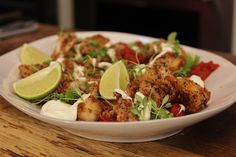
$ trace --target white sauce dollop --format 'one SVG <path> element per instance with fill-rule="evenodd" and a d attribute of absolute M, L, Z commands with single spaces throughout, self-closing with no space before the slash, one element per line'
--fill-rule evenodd
<path fill-rule="evenodd" d="M 192 75 L 189 79 L 201 86 L 203 89 L 204 87 L 204 82 L 200 77 L 196 75 Z"/>
<path fill-rule="evenodd" d="M 56 118 L 59 119 L 75 121 L 77 120 L 77 111 L 79 103 L 83 102 L 84 101 L 90 96 L 89 94 L 85 94 L 81 96 L 83 97 L 79 99 L 72 105 L 65 103 L 59 100 L 51 100 L 44 104 L 41 109 L 40 114 L 50 117 Z"/>
<path fill-rule="evenodd" d="M 77 105 L 72 105 L 62 102 L 59 100 L 51 100 L 49 101 L 43 105 L 41 109 L 40 114 L 51 117 L 59 119 L 67 120 L 76 121 L 77 117 Z"/>
<path fill-rule="evenodd" d="M 112 64 L 108 62 L 99 62 L 98 65 L 99 68 L 107 68 L 111 66 Z"/>
<path fill-rule="evenodd" d="M 161 52 L 156 56 L 155 57 L 149 64 L 151 67 L 155 61 L 162 56 L 168 52 L 176 53 L 173 51 L 173 45 L 172 45 L 168 43 L 162 43 L 160 44 L 161 48 Z"/>
<path fill-rule="evenodd" d="M 127 95 L 123 90 L 119 89 L 115 89 L 114 92 L 119 93 L 122 97 L 122 99 L 130 99 L 132 102 L 132 98 Z"/>

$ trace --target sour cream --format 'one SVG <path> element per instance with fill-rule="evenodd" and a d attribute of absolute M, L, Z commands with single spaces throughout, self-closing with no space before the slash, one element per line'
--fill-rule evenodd
<path fill-rule="evenodd" d="M 51 117 L 59 119 L 67 120 L 76 121 L 77 117 L 77 105 L 71 105 L 63 102 L 59 100 L 51 100 L 49 101 L 43 105 L 41 109 L 40 114 Z"/>
<path fill-rule="evenodd" d="M 189 79 L 201 86 L 203 89 L 204 87 L 204 82 L 200 77 L 196 75 L 192 75 Z"/>
<path fill-rule="evenodd" d="M 67 120 L 76 121 L 77 119 L 77 111 L 79 103 L 80 103 L 86 100 L 90 95 L 89 94 L 85 94 L 81 96 L 83 97 L 79 99 L 72 105 L 65 103 L 59 100 L 51 100 L 44 104 L 41 109 L 40 114 L 50 117 L 56 118 L 58 119 Z"/>

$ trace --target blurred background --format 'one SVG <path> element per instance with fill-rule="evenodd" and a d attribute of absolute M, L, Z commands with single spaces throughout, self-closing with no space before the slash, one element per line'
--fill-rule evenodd
<path fill-rule="evenodd" d="M 60 27 L 69 28 L 80 30 L 102 30 L 126 32 L 157 37 L 166 37 L 170 32 L 174 31 L 178 32 L 178 37 L 182 44 L 205 49 L 217 51 L 234 52 L 236 53 L 236 46 L 232 43 L 236 43 L 236 31 L 234 28 L 236 21 L 236 15 L 234 0 L 151 0 L 0 0 L 0 27 L 10 22 L 20 20 L 36 20 L 37 22 L 60 26 Z"/>

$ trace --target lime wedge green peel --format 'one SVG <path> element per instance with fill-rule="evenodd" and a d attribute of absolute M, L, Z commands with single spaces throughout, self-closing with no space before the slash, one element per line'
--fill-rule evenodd
<path fill-rule="evenodd" d="M 20 55 L 20 59 L 22 64 L 40 64 L 44 62 L 45 61 L 51 60 L 50 56 L 40 50 L 38 50 L 38 49 L 27 44 L 24 44 L 21 49 Z"/>
<path fill-rule="evenodd" d="M 99 91 L 101 96 L 107 99 L 114 99 L 114 93 L 113 93 L 115 89 L 120 89 L 124 91 L 126 88 L 129 82 L 129 77 L 128 72 L 123 61 L 118 61 L 107 69 L 103 75 L 100 81 L 99 87 Z"/>
<path fill-rule="evenodd" d="M 52 65 L 33 74 L 25 78 L 18 81 L 13 84 L 13 88 L 16 94 L 21 97 L 25 99 L 30 100 L 39 99 L 44 97 L 54 90 L 56 88 L 60 81 L 62 76 L 62 71 L 61 64 L 57 62 Z"/>

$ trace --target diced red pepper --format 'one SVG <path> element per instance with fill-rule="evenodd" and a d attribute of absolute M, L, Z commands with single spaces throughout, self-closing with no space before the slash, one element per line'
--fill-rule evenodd
<path fill-rule="evenodd" d="M 185 115 L 185 111 L 181 111 L 181 107 L 180 104 L 176 103 L 177 104 L 173 104 L 171 108 L 170 107 L 169 112 L 171 112 L 172 113 L 174 117 L 184 116 Z"/>
<path fill-rule="evenodd" d="M 142 54 L 138 54 L 132 49 L 127 46 L 125 46 L 125 47 L 118 52 L 117 52 L 116 56 L 118 57 L 116 58 L 121 58 L 127 60 L 128 63 L 135 63 L 137 64 L 142 63 L 146 61 L 146 59 Z"/>
<path fill-rule="evenodd" d="M 208 62 L 201 62 L 192 69 L 191 75 L 199 75 L 197 76 L 201 77 L 202 80 L 204 80 L 214 71 L 219 67 L 219 64 L 216 64 L 212 62 L 214 61 L 210 61 Z"/>

